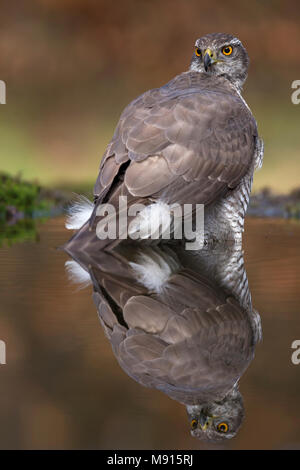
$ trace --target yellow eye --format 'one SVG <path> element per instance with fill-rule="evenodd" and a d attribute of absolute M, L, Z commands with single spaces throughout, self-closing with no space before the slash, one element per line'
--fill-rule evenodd
<path fill-rule="evenodd" d="M 191 427 L 192 429 L 196 429 L 196 428 L 198 424 L 198 420 L 197 419 L 193 419 L 191 422 Z"/>
<path fill-rule="evenodd" d="M 199 48 L 195 48 L 195 52 L 196 56 L 200 57 L 201 55 L 201 50 Z"/>
<path fill-rule="evenodd" d="M 224 46 L 222 50 L 222 53 L 227 56 L 231 55 L 233 50 L 232 46 Z"/>
<path fill-rule="evenodd" d="M 228 429 L 228 427 L 227 423 L 223 422 L 221 423 L 219 423 L 217 427 L 217 430 L 222 433 L 227 433 Z"/>

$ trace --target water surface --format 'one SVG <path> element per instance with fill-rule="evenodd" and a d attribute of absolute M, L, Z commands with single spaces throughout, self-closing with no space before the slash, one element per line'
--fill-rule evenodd
<path fill-rule="evenodd" d="M 39 240 L 1 248 L 0 295 L 0 339 L 6 342 L 8 364 L 0 366 L 0 448 L 47 448 L 158 449 L 198 449 L 215 447 L 190 437 L 185 408 L 159 391 L 142 387 L 125 374 L 118 364 L 98 319 L 96 309 L 91 297 L 91 286 L 82 291 L 70 283 L 65 272 L 64 263 L 68 258 L 64 253 L 55 249 L 69 238 L 70 234 L 64 229 L 63 218 L 55 218 L 40 226 Z M 241 379 L 240 388 L 245 401 L 246 417 L 238 436 L 220 447 L 236 449 L 300 448 L 300 366 L 291 364 L 292 341 L 300 338 L 299 306 L 300 302 L 300 224 L 283 220 L 268 220 L 247 218 L 244 240 L 245 262 L 254 306 L 262 317 L 263 341 L 257 345 L 255 358 Z"/>

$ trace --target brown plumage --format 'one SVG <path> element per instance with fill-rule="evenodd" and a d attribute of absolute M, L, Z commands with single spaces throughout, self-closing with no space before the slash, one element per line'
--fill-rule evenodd
<path fill-rule="evenodd" d="M 196 203 L 209 204 L 236 186 L 252 165 L 257 135 L 256 123 L 251 113 L 237 93 L 226 79 L 196 72 L 185 72 L 172 80 L 166 85 L 158 89 L 150 90 L 132 102 L 123 112 L 113 137 L 104 154 L 94 192 L 99 201 L 107 201 L 114 191 L 121 185 L 121 194 L 154 200 L 161 199 L 168 203 Z M 122 165 L 127 166 L 124 175 L 122 171 Z"/>
<path fill-rule="evenodd" d="M 94 222 L 102 217 L 97 210 L 100 204 L 110 203 L 118 210 L 119 196 L 126 196 L 129 205 L 137 203 L 151 205 L 157 202 L 171 205 L 180 204 L 198 204 L 205 204 L 205 236 L 214 238 L 239 239 L 243 230 L 244 217 L 249 200 L 254 169 L 261 165 L 263 149 L 262 141 L 258 136 L 256 121 L 240 93 L 247 74 L 249 58 L 245 49 L 239 40 L 231 35 L 218 33 L 205 36 L 196 41 L 196 52 L 193 56 L 190 70 L 179 75 L 162 87 L 148 91 L 129 104 L 122 113 L 113 137 L 104 154 L 94 189 L 95 207 L 89 221 L 89 229 L 95 227 Z M 224 53 L 224 48 L 233 52 L 227 57 Z"/>
<path fill-rule="evenodd" d="M 159 389 L 186 405 L 198 405 L 221 399 L 231 390 L 253 357 L 253 332 L 248 317 L 235 300 L 214 287 L 204 278 L 188 270 L 171 276 L 162 295 L 157 298 L 138 291 L 138 287 L 130 289 L 117 275 L 111 280 L 107 274 L 94 270 L 94 300 L 115 354 L 122 368 L 133 378 L 143 385 Z M 121 308 L 123 325 L 118 318 L 117 305 Z M 105 297 L 99 289 L 99 284 L 105 287 Z M 110 306 L 107 299 L 114 299 Z"/>
<path fill-rule="evenodd" d="M 210 244 L 195 255 L 187 255 L 180 244 L 176 245 L 176 254 L 170 248 L 121 243 L 117 240 L 99 240 L 94 227 L 99 218 L 97 210 L 102 203 L 110 203 L 117 209 L 119 196 L 127 196 L 129 205 L 136 203 L 205 204 L 205 237 L 240 240 L 246 210 L 248 203 L 254 169 L 262 163 L 262 143 L 258 136 L 256 122 L 240 93 L 247 74 L 248 54 L 238 39 L 226 34 L 211 34 L 197 40 L 190 71 L 180 74 L 163 87 L 146 92 L 127 106 L 121 116 L 113 137 L 105 152 L 94 189 L 95 205 L 87 222 L 78 224 L 80 229 L 64 247 L 90 276 L 93 284 L 95 301 L 100 320 L 117 358 L 123 369 L 140 384 L 158 389 L 186 405 L 193 435 L 214 440 L 233 437 L 240 426 L 244 415 L 242 399 L 238 389 L 238 381 L 253 358 L 255 345 L 261 335 L 259 316 L 253 309 L 240 244 L 219 245 L 219 249 L 212 252 Z"/>
<path fill-rule="evenodd" d="M 229 438 L 236 434 L 245 413 L 237 383 L 253 358 L 255 346 L 261 335 L 258 315 L 252 308 L 240 245 L 223 246 L 223 250 L 206 248 L 195 254 L 187 254 L 180 245 L 153 247 L 126 243 L 109 252 L 98 249 L 93 232 L 83 231 L 76 243 L 67 244 L 69 254 L 89 272 L 93 285 L 93 297 L 99 314 L 99 318 L 119 363 L 126 373 L 142 385 L 161 390 L 172 398 L 186 405 L 190 421 L 204 419 L 211 420 L 210 416 L 216 416 L 215 424 L 226 418 L 231 430 L 226 435 L 220 434 L 212 423 L 205 430 L 199 426 L 192 431 L 193 435 L 203 438 L 216 439 Z M 79 243 L 81 236 L 83 244 Z"/>

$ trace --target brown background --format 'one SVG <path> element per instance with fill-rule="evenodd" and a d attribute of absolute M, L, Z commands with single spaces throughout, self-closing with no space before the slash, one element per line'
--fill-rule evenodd
<path fill-rule="evenodd" d="M 0 78 L 7 83 L 7 106 L 0 106 L 0 168 L 14 173 L 21 171 L 26 176 L 55 184 L 63 182 L 92 184 L 95 180 L 101 155 L 111 137 L 121 111 L 130 100 L 147 89 L 160 86 L 177 74 L 188 68 L 195 40 L 208 32 L 223 31 L 236 34 L 247 47 L 251 60 L 251 67 L 244 94 L 258 120 L 260 131 L 266 142 L 265 165 L 255 178 L 255 189 L 268 185 L 279 191 L 285 191 L 299 185 L 299 152 L 300 144 L 299 129 L 300 107 L 291 103 L 291 82 L 300 78 L 300 4 L 295 0 L 282 1 L 270 0 L 243 2 L 229 0 L 225 2 L 213 0 L 124 0 L 120 1 L 94 0 L 30 0 L 23 2 L 11 1 L 1 2 L 0 33 Z"/>

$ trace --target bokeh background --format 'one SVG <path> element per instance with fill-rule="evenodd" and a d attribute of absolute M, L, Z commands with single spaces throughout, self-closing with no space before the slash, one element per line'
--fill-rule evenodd
<path fill-rule="evenodd" d="M 300 157 L 300 106 L 291 103 L 291 83 L 300 78 L 300 3 L 295 0 L 210 1 L 198 0 L 68 0 L 0 0 L 0 78 L 7 84 L 7 105 L 0 105 L 0 170 L 54 187 L 74 189 L 93 187 L 101 157 L 124 107 L 132 99 L 149 88 L 158 87 L 188 68 L 196 38 L 210 32 L 225 31 L 237 35 L 247 48 L 252 61 L 244 95 L 257 119 L 260 133 L 265 141 L 264 167 L 255 175 L 254 190 L 258 191 L 266 186 L 278 193 L 286 193 L 299 186 Z M 0 338 L 7 343 L 7 365 L 0 368 L 0 448 L 179 448 L 206 448 L 190 437 L 184 407 L 157 391 L 143 388 L 128 377 L 119 367 L 99 323 L 89 289 L 78 292 L 68 281 L 64 268 L 65 255 L 54 248 L 64 243 L 70 236 L 64 228 L 64 218 L 50 218 L 29 241 L 1 249 L 0 290 Z M 299 400 L 300 386 L 298 368 L 291 363 L 291 342 L 299 336 L 300 225 L 298 221 L 259 221 L 249 218 L 246 222 L 245 241 L 246 265 L 255 306 L 263 318 L 264 342 L 258 346 L 255 360 L 240 382 L 246 408 L 246 420 L 237 438 L 228 444 L 229 448 L 300 448 Z"/>
<path fill-rule="evenodd" d="M 7 83 L 7 105 L 0 105 L 0 169 L 15 174 L 21 172 L 25 178 L 36 179 L 47 185 L 65 186 L 93 185 L 104 149 L 111 137 L 121 111 L 130 100 L 147 89 L 160 86 L 177 74 L 188 68 L 195 40 L 208 32 L 223 31 L 237 35 L 247 48 L 252 61 L 245 90 L 245 97 L 257 119 L 266 146 L 264 168 L 255 177 L 254 190 L 267 186 L 278 192 L 286 192 L 299 185 L 299 162 L 300 136 L 299 129 L 300 107 L 291 103 L 291 82 L 300 78 L 300 3 L 296 0 L 255 0 L 250 2 L 186 0 L 125 0 L 112 2 L 105 0 L 30 0 L 19 2 L 12 0 L 1 2 L 0 31 L 0 79 Z"/>

